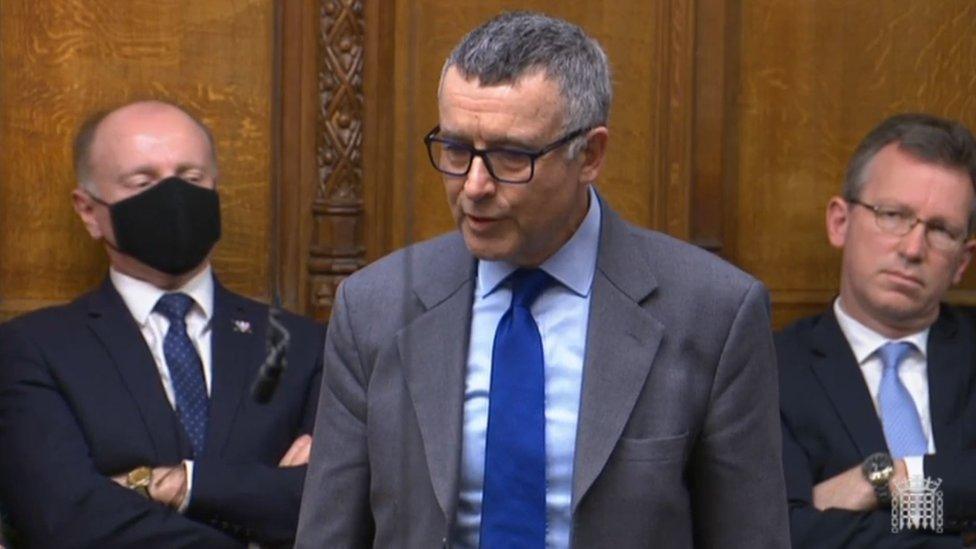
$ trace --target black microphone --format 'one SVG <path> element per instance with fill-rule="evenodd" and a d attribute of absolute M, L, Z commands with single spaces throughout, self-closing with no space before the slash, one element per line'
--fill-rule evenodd
<path fill-rule="evenodd" d="M 269 307 L 268 326 L 266 341 L 267 355 L 259 370 L 258 374 L 251 387 L 252 398 L 257 402 L 263 404 L 269 402 L 277 387 L 281 375 L 287 364 L 287 352 L 290 342 L 290 334 L 286 327 L 279 320 L 280 310 L 275 307 Z"/>

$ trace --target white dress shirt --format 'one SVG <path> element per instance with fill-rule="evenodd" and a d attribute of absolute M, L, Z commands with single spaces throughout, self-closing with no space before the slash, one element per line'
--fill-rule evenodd
<path fill-rule="evenodd" d="M 932 430 L 927 372 L 927 344 L 929 328 L 896 340 L 891 340 L 864 325 L 846 313 L 843 309 L 840 298 L 834 301 L 834 311 L 839 325 L 859 365 L 873 402 L 876 412 L 880 415 L 878 397 L 883 368 L 883 363 L 877 351 L 884 345 L 892 341 L 902 341 L 910 343 L 913 347 L 906 356 L 898 369 L 899 378 L 909 392 L 916 407 L 928 445 L 927 450 L 930 455 L 936 452 Z M 905 460 L 909 476 L 924 476 L 923 456 L 906 456 Z"/>
<path fill-rule="evenodd" d="M 187 332 L 196 349 L 202 363 L 207 395 L 211 393 L 212 377 L 211 354 L 211 321 L 213 313 L 214 284 L 211 269 L 209 265 L 180 288 L 168 291 L 110 268 L 110 280 L 120 295 L 138 326 L 152 355 L 165 392 L 172 407 L 176 410 L 176 403 L 172 380 L 163 349 L 163 342 L 170 323 L 164 315 L 153 310 L 157 302 L 164 294 L 179 292 L 189 295 L 194 302 L 186 317 Z M 193 470 L 193 460 L 185 460 L 187 479 L 187 493 L 179 510 L 183 512 L 189 505 L 192 488 Z"/>
<path fill-rule="evenodd" d="M 546 476 L 546 546 L 550 548 L 569 547 L 572 520 L 571 513 L 573 467 L 591 293 L 599 242 L 601 212 L 595 190 L 589 188 L 590 205 L 584 220 L 569 241 L 540 267 L 556 280 L 532 303 L 531 312 L 539 329 L 544 356 Z M 511 288 L 502 282 L 518 267 L 504 262 L 479 261 L 472 316 L 464 398 L 462 449 L 458 507 L 454 535 L 455 547 L 472 548 L 479 544 L 493 344 L 497 324 L 511 304 Z"/>

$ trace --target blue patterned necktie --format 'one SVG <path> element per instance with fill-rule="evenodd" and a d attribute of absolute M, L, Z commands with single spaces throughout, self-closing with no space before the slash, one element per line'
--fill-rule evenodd
<path fill-rule="evenodd" d="M 170 324 L 163 342 L 164 357 L 171 376 L 176 402 L 177 413 L 193 447 L 193 456 L 198 459 L 203 452 L 206 435 L 209 404 L 201 359 L 187 333 L 185 318 L 193 303 L 192 298 L 184 293 L 169 293 L 160 298 L 154 309 L 166 317 Z"/>
<path fill-rule="evenodd" d="M 511 275 L 512 293 L 511 306 L 498 323 L 493 347 L 480 538 L 480 546 L 485 549 L 506 548 L 540 548 L 545 546 L 546 518 L 545 386 L 543 349 L 538 327 L 530 311 L 531 305 L 553 279 L 541 269 L 520 269 Z"/>
<path fill-rule="evenodd" d="M 919 456 L 927 453 L 927 441 L 916 406 L 910 394 L 898 376 L 898 368 L 907 354 L 914 346 L 909 342 L 889 342 L 881 347 L 878 351 L 884 366 L 878 396 L 884 432 L 892 457 Z"/>

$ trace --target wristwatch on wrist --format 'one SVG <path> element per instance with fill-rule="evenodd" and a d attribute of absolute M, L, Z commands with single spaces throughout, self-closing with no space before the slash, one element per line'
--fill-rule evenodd
<path fill-rule="evenodd" d="M 888 484 L 894 475 L 894 464 L 889 454 L 883 452 L 879 452 L 871 455 L 863 462 L 861 467 L 864 477 L 871 485 L 879 502 L 882 506 L 886 506 L 890 504 L 891 500 L 891 492 Z"/>
<path fill-rule="evenodd" d="M 126 479 L 126 487 L 131 489 L 139 493 L 149 499 L 149 488 L 152 477 L 152 469 L 146 466 L 142 466 L 134 469 L 127 474 Z"/>

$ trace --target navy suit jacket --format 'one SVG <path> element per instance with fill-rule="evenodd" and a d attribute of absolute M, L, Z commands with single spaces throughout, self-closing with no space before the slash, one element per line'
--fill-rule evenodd
<path fill-rule="evenodd" d="M 294 535 L 306 467 L 277 468 L 278 462 L 297 436 L 312 430 L 320 382 L 324 327 L 286 312 L 281 317 L 292 334 L 287 366 L 273 399 L 267 404 L 256 404 L 249 396 L 249 388 L 264 357 L 268 307 L 215 286 L 211 336 L 212 360 L 211 406 L 204 454 L 195 458 L 191 501 L 184 516 L 114 483 L 109 477 L 143 465 L 172 466 L 191 456 L 189 442 L 166 396 L 154 360 L 137 325 L 113 285 L 106 279 L 100 288 L 71 303 L 27 314 L 0 326 L 0 503 L 20 538 L 30 547 L 232 547 L 251 539 L 271 544 L 289 543 Z"/>
<path fill-rule="evenodd" d="M 831 308 L 821 315 L 801 320 L 775 335 L 779 367 L 784 469 L 790 508 L 791 531 L 794 547 L 960 547 L 959 535 L 911 532 L 891 534 L 891 511 L 853 512 L 835 509 L 819 512 L 812 504 L 812 487 L 857 465 L 873 453 L 888 451 L 882 427 L 860 369 Z M 976 530 L 976 426 L 972 400 L 976 375 L 976 336 L 971 318 L 943 304 L 940 315 L 929 331 L 927 353 L 927 371 L 933 434 L 937 453 L 924 458 L 925 475 L 943 479 L 945 531 Z"/>

